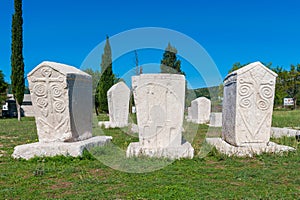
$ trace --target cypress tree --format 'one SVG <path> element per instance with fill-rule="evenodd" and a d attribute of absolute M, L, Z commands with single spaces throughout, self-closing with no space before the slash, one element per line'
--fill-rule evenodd
<path fill-rule="evenodd" d="M 107 35 L 106 39 L 106 43 L 104 48 L 104 52 L 102 56 L 101 67 L 101 75 L 97 88 L 96 94 L 96 98 L 95 103 L 98 108 L 99 111 L 102 112 L 108 113 L 107 91 L 113 86 L 115 77 L 114 76 L 112 69 L 112 56 L 111 49 L 109 41 L 109 37 Z"/>
<path fill-rule="evenodd" d="M 7 94 L 6 95 L 7 91 L 8 85 L 5 81 L 4 79 L 4 75 L 1 69 L 0 71 L 0 103 L 2 106 L 2 103 L 6 100 Z"/>
<path fill-rule="evenodd" d="M 21 106 L 23 101 L 24 95 L 25 86 L 24 79 L 24 72 L 23 51 L 23 29 L 22 4 L 22 0 L 14 0 L 14 6 L 15 12 L 12 17 L 12 43 L 11 48 L 12 52 L 11 57 L 11 64 L 12 70 L 11 79 L 12 91 L 14 98 L 16 101 L 18 115 L 18 119 L 20 122 L 21 116 Z"/>

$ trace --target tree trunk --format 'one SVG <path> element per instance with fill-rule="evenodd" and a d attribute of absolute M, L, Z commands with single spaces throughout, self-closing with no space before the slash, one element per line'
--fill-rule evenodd
<path fill-rule="evenodd" d="M 97 117 L 99 115 L 97 107 L 95 105 L 95 110 Z"/>
<path fill-rule="evenodd" d="M 21 107 L 18 101 L 16 100 L 17 113 L 18 117 L 18 121 L 21 121 Z"/>
<path fill-rule="evenodd" d="M 295 98 L 293 99 L 294 103 L 294 107 L 293 105 L 294 109 L 295 110 L 297 106 L 297 98 Z"/>

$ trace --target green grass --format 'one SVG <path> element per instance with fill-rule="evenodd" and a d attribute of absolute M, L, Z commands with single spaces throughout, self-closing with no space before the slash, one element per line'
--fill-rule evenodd
<path fill-rule="evenodd" d="M 283 127 L 300 128 L 300 110 L 275 110 L 273 113 L 272 126 L 275 127 Z"/>
<path fill-rule="evenodd" d="M 53 158 L 35 158 L 28 161 L 11 159 L 14 146 L 21 144 L 35 142 L 37 138 L 34 118 L 23 118 L 23 122 L 19 122 L 15 119 L 0 119 L 0 148 L 2 156 L 0 160 L 0 199 L 122 199 L 299 199 L 300 195 L 300 145 L 294 138 L 287 138 L 275 139 L 277 143 L 290 145 L 297 148 L 297 152 L 284 153 L 283 155 L 265 154 L 249 158 L 242 158 L 228 157 L 220 154 L 214 149 L 209 148 L 202 144 L 206 135 L 215 136 L 220 134 L 220 128 L 209 128 L 205 125 L 198 126 L 194 124 L 184 123 L 184 138 L 191 142 L 197 154 L 193 160 L 184 159 L 173 162 L 166 159 L 132 158 L 127 160 L 124 153 L 129 143 L 138 140 L 136 134 L 128 134 L 128 129 L 114 129 L 102 130 L 94 124 L 94 135 L 110 135 L 114 137 L 112 143 L 104 148 L 93 149 L 93 155 L 86 151 L 83 157 L 75 158 L 58 156 Z M 103 163 L 108 164 L 117 169 L 124 169 L 132 172 L 141 170 L 152 171 L 146 173 L 129 173 L 112 169 Z M 153 171 L 151 167 L 160 170 Z M 211 151 L 205 153 L 206 148 Z"/>

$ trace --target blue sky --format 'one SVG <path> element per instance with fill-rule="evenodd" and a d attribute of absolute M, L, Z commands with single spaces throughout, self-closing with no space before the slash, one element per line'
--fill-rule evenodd
<path fill-rule="evenodd" d="M 257 0 L 198 0 L 174 1 L 112 0 L 108 1 L 94 0 L 77 1 L 67 0 L 51 0 L 35 1 L 23 1 L 24 35 L 24 51 L 25 73 L 30 72 L 36 65 L 45 60 L 60 62 L 80 67 L 87 56 L 97 45 L 105 40 L 106 35 L 113 36 L 127 30 L 145 27 L 160 27 L 174 30 L 183 33 L 197 42 L 206 50 L 218 68 L 223 79 L 234 62 L 245 63 L 259 61 L 267 63 L 272 62 L 274 67 L 279 66 L 289 68 L 290 64 L 300 64 L 300 29 L 299 25 L 300 17 L 300 2 L 296 0 L 277 1 Z M 11 27 L 11 20 L 13 12 L 13 0 L 0 0 L 0 69 L 4 72 L 6 81 L 10 83 Z M 139 56 L 140 64 L 147 66 L 147 63 L 160 63 L 162 51 L 154 50 L 152 51 L 140 51 Z M 134 66 L 134 55 L 129 53 L 125 57 L 117 59 L 114 64 L 114 72 L 121 77 L 123 68 Z M 184 60 L 182 68 L 186 71 L 188 80 L 194 88 L 206 86 Z M 166 46 L 169 41 L 164 41 Z M 177 48 L 179 54 L 181 49 Z M 114 45 L 112 51 L 114 55 Z"/>

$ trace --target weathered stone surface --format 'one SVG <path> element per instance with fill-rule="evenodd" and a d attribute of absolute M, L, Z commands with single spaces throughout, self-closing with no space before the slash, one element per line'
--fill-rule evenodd
<path fill-rule="evenodd" d="M 38 137 L 40 142 L 53 142 L 76 141 L 83 140 L 92 137 L 92 81 L 91 76 L 74 67 L 54 62 L 42 62 L 29 73 L 28 76 L 29 87 L 31 94 L 31 98 L 35 114 Z"/>
<path fill-rule="evenodd" d="M 183 145 L 175 147 L 159 148 L 161 147 L 155 148 L 144 147 L 137 143 L 130 143 L 126 153 L 129 157 L 144 155 L 146 155 L 150 157 L 165 158 L 175 159 L 186 158 L 193 158 L 194 152 L 194 150 L 190 144 L 190 143 L 187 142 L 183 144 Z"/>
<path fill-rule="evenodd" d="M 81 156 L 84 150 L 85 149 L 90 150 L 88 149 L 97 146 L 102 146 L 111 141 L 112 137 L 108 136 L 95 136 L 97 137 L 93 137 L 86 140 L 74 142 L 56 142 L 44 143 L 40 142 L 16 146 L 14 149 L 13 158 L 22 158 L 27 160 L 32 158 L 36 156 L 39 157 L 51 157 L 59 155 L 76 157 Z"/>
<path fill-rule="evenodd" d="M 203 124 L 208 123 L 210 119 L 211 107 L 211 101 L 205 97 L 199 97 L 191 102 L 190 114 L 192 114 L 188 117 L 188 121 L 199 124 Z"/>
<path fill-rule="evenodd" d="M 171 74 L 142 74 L 141 76 L 132 76 L 132 84 L 137 114 L 137 119 L 139 134 L 139 142 L 130 144 L 127 150 L 127 157 L 142 155 L 160 157 L 178 158 L 185 157 L 193 158 L 193 149 L 190 143 L 182 144 L 182 126 L 184 115 L 185 85 L 185 79 L 183 75 Z"/>
<path fill-rule="evenodd" d="M 192 120 L 192 112 L 191 107 L 188 107 L 188 114 L 186 118 L 189 122 L 190 121 Z"/>
<path fill-rule="evenodd" d="M 211 113 L 210 118 L 210 123 L 209 125 L 213 127 L 222 127 L 222 113 L 218 112 L 219 113 Z"/>
<path fill-rule="evenodd" d="M 102 146 L 106 143 L 111 141 L 112 137 L 102 136 L 92 137 L 92 81 L 91 76 L 73 67 L 62 64 L 51 62 L 43 62 L 31 71 L 28 75 L 29 86 L 31 94 L 32 103 L 34 108 L 39 142 L 35 143 L 20 145 L 15 147 L 13 155 L 14 158 L 23 158 L 27 160 L 36 156 L 40 157 L 44 157 L 60 155 L 77 157 L 82 155 L 84 149 L 88 149 L 95 146 Z"/>
<path fill-rule="evenodd" d="M 266 146 L 269 142 L 270 136 L 273 105 L 275 86 L 275 82 L 277 74 L 267 68 L 259 62 L 255 62 L 231 73 L 225 78 L 224 83 L 223 115 L 222 126 L 222 138 L 228 143 L 235 146 L 247 146 L 250 144 L 254 144 L 259 143 Z"/>
<path fill-rule="evenodd" d="M 291 147 L 282 145 L 279 145 L 273 142 L 268 142 L 267 144 L 263 143 L 260 143 L 250 144 L 247 146 L 239 146 L 241 147 L 234 146 L 226 142 L 220 138 L 206 138 L 206 142 L 211 145 L 215 147 L 220 152 L 229 156 L 246 157 L 253 157 L 254 155 L 258 155 L 264 153 L 280 153 L 288 151 L 295 151 L 295 149 Z"/>
<path fill-rule="evenodd" d="M 129 104 L 130 92 L 130 90 L 124 82 L 119 82 L 111 87 L 108 91 L 107 93 L 109 112 L 109 122 L 99 122 L 100 126 L 104 125 L 106 129 L 107 128 L 124 127 L 128 125 Z"/>
<path fill-rule="evenodd" d="M 300 130 L 298 130 L 287 128 L 282 128 L 272 127 L 271 130 L 271 137 L 278 138 L 286 136 L 287 137 L 296 137 L 296 135 L 300 135 Z"/>

